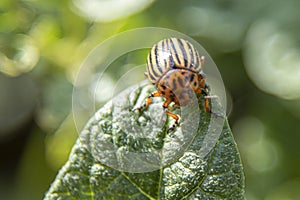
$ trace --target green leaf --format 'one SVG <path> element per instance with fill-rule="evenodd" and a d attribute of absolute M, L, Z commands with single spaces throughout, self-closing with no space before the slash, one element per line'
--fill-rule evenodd
<path fill-rule="evenodd" d="M 230 129 L 226 119 L 216 123 L 220 118 L 204 112 L 200 112 L 199 126 L 194 123 L 189 125 L 190 119 L 195 119 L 197 109 L 187 110 L 181 110 L 187 117 L 183 118 L 184 114 L 181 115 L 181 124 L 173 132 L 165 133 L 174 121 L 166 117 L 162 110 L 160 98 L 142 112 L 131 112 L 132 108 L 141 105 L 147 95 L 154 90 L 153 86 L 145 85 L 139 85 L 130 88 L 121 93 L 99 110 L 95 114 L 86 125 L 72 151 L 68 161 L 59 172 L 46 195 L 45 199 L 154 199 L 244 199 L 244 176 L 240 157 Z M 202 101 L 198 106 L 203 111 Z M 215 113 L 221 107 L 216 106 Z M 189 133 L 193 130 L 197 130 L 193 134 Z"/>

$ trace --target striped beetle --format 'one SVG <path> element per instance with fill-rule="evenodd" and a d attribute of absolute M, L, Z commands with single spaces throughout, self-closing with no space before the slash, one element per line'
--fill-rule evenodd
<path fill-rule="evenodd" d="M 165 99 L 163 106 L 166 113 L 175 120 L 175 124 L 168 130 L 173 130 L 178 123 L 179 117 L 175 114 L 170 112 L 168 108 L 171 102 L 173 102 L 175 108 L 188 105 L 192 102 L 193 94 L 203 94 L 205 103 L 205 111 L 210 113 L 210 108 L 208 99 L 211 98 L 208 96 L 209 88 L 205 82 L 206 80 L 205 76 L 202 70 L 202 66 L 204 63 L 204 56 L 200 56 L 191 43 L 185 40 L 176 38 L 168 38 L 160 41 L 152 47 L 147 58 L 147 71 L 145 74 L 152 84 L 156 85 L 158 91 L 155 92 L 148 96 L 144 105 L 138 108 L 139 111 L 152 103 L 152 97 L 164 97 Z"/>

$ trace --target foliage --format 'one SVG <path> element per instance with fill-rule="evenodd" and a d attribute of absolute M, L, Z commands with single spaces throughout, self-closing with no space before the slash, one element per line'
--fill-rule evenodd
<path fill-rule="evenodd" d="M 174 162 L 159 169 L 146 172 L 137 173 L 122 171 L 110 167 L 106 165 L 114 166 L 114 162 L 108 159 L 114 159 L 110 155 L 108 147 L 110 142 L 117 148 L 113 155 L 117 154 L 122 149 L 126 151 L 143 152 L 147 151 L 150 145 L 150 150 L 154 151 L 156 147 L 166 148 L 165 146 L 171 145 L 176 146 L 176 140 L 169 142 L 171 136 L 165 134 L 159 134 L 154 138 L 141 144 L 138 137 L 131 133 L 124 134 L 122 127 L 126 127 L 126 123 L 132 123 L 133 114 L 131 110 L 134 102 L 136 102 L 142 92 L 136 92 L 148 88 L 145 86 L 129 93 L 123 92 L 114 98 L 119 99 L 131 99 L 120 104 L 115 105 L 110 101 L 94 115 L 86 126 L 73 149 L 68 161 L 60 171 L 47 194 L 45 199 L 66 199 L 70 198 L 83 199 L 192 199 L 196 198 L 201 199 L 244 199 L 244 177 L 240 157 L 230 129 L 226 120 L 222 132 L 217 142 L 209 153 L 203 157 L 199 153 L 202 145 L 209 145 L 202 142 L 208 134 L 209 121 L 215 118 L 210 119 L 211 115 L 204 112 L 202 112 L 198 131 L 193 138 L 190 144 Z M 149 123 L 153 124 L 152 133 L 146 133 L 151 136 L 156 129 L 149 115 L 144 117 L 148 120 L 143 122 L 140 128 L 146 129 L 145 124 Z M 113 119 L 113 111 L 115 106 L 123 108 L 117 115 L 121 116 L 121 120 Z M 139 168 L 141 163 L 133 159 L 131 164 L 129 164 L 131 168 Z M 127 159 L 123 156 L 117 161 L 119 165 L 127 165 L 120 159 Z M 152 116 L 159 116 L 160 110 L 156 110 Z M 101 150 L 101 142 L 106 144 L 105 150 Z M 168 122 L 162 130 L 166 132 L 169 126 Z M 96 154 L 103 154 L 101 162 Z M 142 164 L 145 165 L 150 165 L 150 160 Z M 137 124 L 140 118 L 135 118 Z M 129 96 L 134 96 L 134 98 L 129 98 Z"/>

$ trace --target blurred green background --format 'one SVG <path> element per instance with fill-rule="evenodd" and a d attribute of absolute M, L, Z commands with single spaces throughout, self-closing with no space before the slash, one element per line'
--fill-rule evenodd
<path fill-rule="evenodd" d="M 72 118 L 72 88 L 80 65 L 91 50 L 102 41 L 115 34 L 132 28 L 154 26 L 169 28 L 185 33 L 199 42 L 210 54 L 221 72 L 227 91 L 229 121 L 239 148 L 244 166 L 246 181 L 246 196 L 248 200 L 264 199 L 268 200 L 291 199 L 300 199 L 300 58 L 300 0 L 251 0 L 191 0 L 181 1 L 163 0 L 159 1 L 149 0 L 72 0 L 0 0 L 0 167 L 0 199 L 42 199 L 59 169 L 65 162 L 78 135 Z M 112 71 L 105 74 L 105 86 L 101 89 L 104 95 L 97 97 L 99 106 L 107 101 L 104 91 L 110 91 L 118 78 L 118 73 Z M 135 57 L 124 56 L 119 63 L 128 71 L 130 67 L 145 61 L 138 53 Z M 137 73 L 138 79 L 144 79 L 143 73 Z"/>

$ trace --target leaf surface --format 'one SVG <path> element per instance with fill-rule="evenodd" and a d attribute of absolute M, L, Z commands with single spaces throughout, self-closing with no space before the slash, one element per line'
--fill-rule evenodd
<path fill-rule="evenodd" d="M 203 112 L 198 113 L 200 118 L 198 126 L 188 124 L 189 120 L 188 116 L 173 133 L 165 133 L 172 123 L 171 119 L 166 118 L 161 107 L 162 98 L 145 110 L 140 112 L 131 112 L 132 108 L 142 104 L 145 98 L 154 88 L 148 85 L 137 85 L 126 90 L 107 103 L 103 108 L 99 109 L 86 125 L 73 149 L 67 162 L 62 168 L 46 194 L 44 199 L 129 199 L 133 200 L 152 199 L 244 199 L 244 176 L 240 157 L 227 120 L 223 120 L 219 128 L 217 123 L 212 123 L 213 118 L 210 114 Z M 197 130 L 187 138 L 189 130 Z M 193 111 L 198 109 L 193 109 L 188 112 L 194 119 Z M 209 133 L 215 138 L 207 137 Z M 200 101 L 200 109 L 203 109 Z M 211 149 L 206 147 L 212 145 Z"/>

